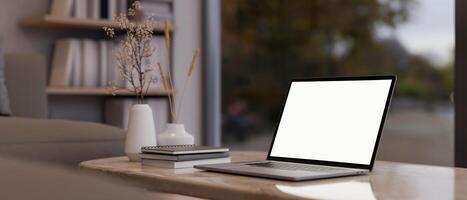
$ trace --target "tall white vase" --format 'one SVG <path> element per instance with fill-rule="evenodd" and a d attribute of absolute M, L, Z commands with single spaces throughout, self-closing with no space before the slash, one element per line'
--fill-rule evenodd
<path fill-rule="evenodd" d="M 168 123 L 165 130 L 161 133 L 157 135 L 158 143 L 158 145 L 192 145 L 194 144 L 194 138 L 192 135 L 185 131 L 185 129 L 184 124 L 182 124 Z"/>
<path fill-rule="evenodd" d="M 128 128 L 125 143 L 125 153 L 129 158 L 132 162 L 140 161 L 139 154 L 141 151 L 141 147 L 146 146 L 156 146 L 156 134 L 153 117 L 152 109 L 146 104 L 137 104 L 132 106 L 129 117 Z"/>

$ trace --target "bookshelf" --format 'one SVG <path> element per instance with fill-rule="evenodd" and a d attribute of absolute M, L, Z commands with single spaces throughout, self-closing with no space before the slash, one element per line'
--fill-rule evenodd
<path fill-rule="evenodd" d="M 100 19 L 96 19 L 95 11 L 96 5 L 92 4 L 83 7 L 84 0 L 66 0 L 62 2 L 72 2 L 71 13 L 63 15 L 58 14 L 52 15 L 54 7 L 52 4 L 49 12 L 41 15 L 28 16 L 19 20 L 17 26 L 28 31 L 34 32 L 38 29 L 50 30 L 55 40 L 53 51 L 57 48 L 57 43 L 61 39 L 70 40 L 74 40 L 73 43 L 79 42 L 79 52 L 81 61 L 80 66 L 99 66 L 94 63 L 90 64 L 82 61 L 95 57 L 89 55 L 103 54 L 108 56 L 110 51 L 102 49 L 110 49 L 114 45 L 106 44 L 102 45 L 100 42 L 107 42 L 108 37 L 105 37 L 105 32 L 102 27 L 107 27 L 114 28 L 117 34 L 124 33 L 115 22 L 107 19 L 110 15 L 119 13 L 125 4 L 126 0 L 118 0 L 112 1 L 118 5 L 111 6 L 109 1 L 97 0 L 105 3 L 108 7 L 108 14 L 98 15 Z M 117 92 L 115 97 L 108 89 L 101 86 L 94 87 L 48 86 L 45 93 L 48 97 L 49 118 L 78 120 L 99 122 L 117 126 L 124 127 L 126 123 L 125 118 L 134 102 L 135 95 L 131 92 L 122 90 Z M 169 107 L 167 97 L 174 92 L 160 88 L 156 88 L 148 90 L 146 102 L 153 107 L 154 113 L 159 121 L 156 123 L 168 122 L 169 117 L 168 113 Z M 149 7 L 156 10 L 155 7 L 164 8 L 169 14 L 169 19 L 173 19 L 173 0 L 141 0 Z M 154 37 L 164 37 L 163 23 L 157 23 L 154 32 Z M 169 53 L 168 63 L 172 62 L 172 49 Z M 51 64 L 53 63 L 53 56 L 48 58 Z M 83 8 L 87 9 L 84 16 L 82 14 Z M 159 14 L 164 15 L 164 11 L 158 10 Z M 73 37 L 67 38 L 67 34 L 74 35 Z M 98 51 L 90 50 L 97 46 Z M 68 66 L 61 63 L 55 66 Z M 173 23 L 170 32 L 174 32 Z M 70 59 L 70 53 L 67 53 L 67 59 Z M 103 12 L 102 7 L 96 12 Z M 83 54 L 83 52 L 93 52 L 89 54 Z M 62 31 L 66 34 L 56 34 Z M 81 80 L 84 75 L 78 75 Z M 108 69 L 105 73 L 112 73 Z M 86 43 L 89 48 L 83 47 Z M 101 49 L 101 46 L 108 46 Z M 106 65 L 110 66 L 108 61 Z M 50 1 L 53 3 L 58 1 Z M 80 73 L 84 74 L 82 70 Z"/>
<path fill-rule="evenodd" d="M 23 19 L 19 22 L 19 26 L 25 28 L 40 28 L 51 29 L 49 28 L 56 29 L 77 29 L 86 30 L 103 31 L 104 26 L 113 28 L 118 29 L 118 26 L 110 20 L 98 19 L 73 18 L 50 16 L 52 15 L 47 15 L 43 16 L 34 16 Z M 164 34 L 163 28 L 161 23 L 161 25 L 155 28 L 155 34 Z"/>
<path fill-rule="evenodd" d="M 34 28 L 57 29 L 61 30 L 66 29 L 73 29 L 86 30 L 104 33 L 103 28 L 104 26 L 114 28 L 118 30 L 118 26 L 110 20 L 102 19 L 74 18 L 75 17 L 60 17 L 48 15 L 44 15 L 42 16 L 33 16 L 25 18 L 19 21 L 18 25 L 23 28 Z M 83 88 L 61 87 L 48 87 L 46 91 L 47 95 L 61 95 L 65 96 L 67 95 L 108 96 L 112 95 L 104 88 Z M 170 92 L 159 89 L 153 89 L 148 92 L 148 96 L 155 97 L 167 96 Z M 161 25 L 155 29 L 155 34 L 163 35 L 164 31 L 161 23 Z M 127 92 L 119 92 L 118 95 L 123 96 L 133 96 L 130 92 L 126 91 Z M 173 27 L 172 25 L 170 32 L 173 32 Z"/>
<path fill-rule="evenodd" d="M 48 87 L 46 90 L 47 95 L 64 96 L 75 96 L 79 95 L 86 96 L 113 96 L 110 91 L 106 88 L 82 88 L 60 87 Z M 171 94 L 171 91 L 155 88 L 157 89 L 149 89 L 147 95 L 147 96 L 154 97 L 162 97 Z M 134 94 L 128 91 L 118 91 L 115 96 L 134 96 Z"/>

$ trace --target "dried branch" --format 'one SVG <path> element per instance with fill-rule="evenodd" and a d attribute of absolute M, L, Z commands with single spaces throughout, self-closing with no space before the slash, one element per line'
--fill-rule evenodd
<path fill-rule="evenodd" d="M 156 73 L 155 65 L 152 64 L 150 59 L 155 52 L 156 54 L 156 49 L 151 46 L 151 42 L 156 23 L 152 17 L 148 17 L 141 21 L 136 22 L 129 19 L 129 17 L 135 17 L 137 12 L 141 7 L 139 1 L 135 1 L 128 10 L 128 13 L 122 13 L 115 17 L 114 21 L 118 28 L 126 32 L 125 36 L 120 42 L 118 49 L 115 53 L 116 61 L 116 67 L 119 71 L 121 77 L 125 83 L 125 86 L 118 86 L 115 81 L 109 83 L 109 88 L 114 96 L 120 90 L 127 90 L 134 93 L 138 103 L 144 103 L 144 99 L 148 92 L 151 85 L 158 81 L 155 75 Z M 169 62 L 168 70 L 165 70 L 163 65 L 157 61 L 152 62 L 157 63 L 161 81 L 164 89 L 168 91 L 168 96 L 171 115 L 176 124 L 179 119 L 179 115 L 188 83 L 193 73 L 200 50 L 196 49 L 192 58 L 192 62 L 188 69 L 187 76 L 185 80 L 180 99 L 178 99 L 178 95 L 175 91 L 171 73 L 172 66 L 170 60 L 170 54 L 167 52 L 167 58 Z M 169 53 L 171 46 L 170 25 L 169 20 L 164 19 L 165 47 Z M 108 27 L 102 27 L 110 38 L 116 38 L 115 29 Z M 177 110 L 175 106 L 178 100 Z"/>
<path fill-rule="evenodd" d="M 112 85 L 112 90 L 125 88 L 134 93 L 138 103 L 144 103 L 144 96 L 147 95 L 150 85 L 156 81 L 150 73 L 155 73 L 150 63 L 144 62 L 152 56 L 155 51 L 150 44 L 156 24 L 153 18 L 149 17 L 139 22 L 130 21 L 128 17 L 135 16 L 137 10 L 140 9 L 140 5 L 139 1 L 135 1 L 128 10 L 127 14 L 122 13 L 114 18 L 114 21 L 118 28 L 126 32 L 125 36 L 118 48 L 116 52 L 117 68 L 119 70 L 121 78 L 125 81 L 125 86 L 117 86 L 114 81 Z M 103 27 L 104 30 L 110 38 L 116 38 L 114 28 Z"/>

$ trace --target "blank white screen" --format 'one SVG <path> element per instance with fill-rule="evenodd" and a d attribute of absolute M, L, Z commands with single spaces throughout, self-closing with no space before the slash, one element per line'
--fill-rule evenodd
<path fill-rule="evenodd" d="M 290 89 L 270 156 L 280 157 L 307 159 L 369 165 L 371 160 L 387 98 L 390 90 L 391 80 L 359 80 L 355 81 L 328 81 L 306 82 L 293 82 Z"/>

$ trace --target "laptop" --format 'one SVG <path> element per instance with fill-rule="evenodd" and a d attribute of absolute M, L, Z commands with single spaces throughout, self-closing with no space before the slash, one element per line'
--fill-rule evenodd
<path fill-rule="evenodd" d="M 385 119 L 392 95 L 396 79 L 396 76 L 372 76 L 368 77 L 352 77 L 318 78 L 295 80 L 291 81 L 287 97 L 284 104 L 281 116 L 270 147 L 267 159 L 262 161 L 236 162 L 220 164 L 196 165 L 195 168 L 218 172 L 295 181 L 318 179 L 367 174 L 372 170 Z"/>

